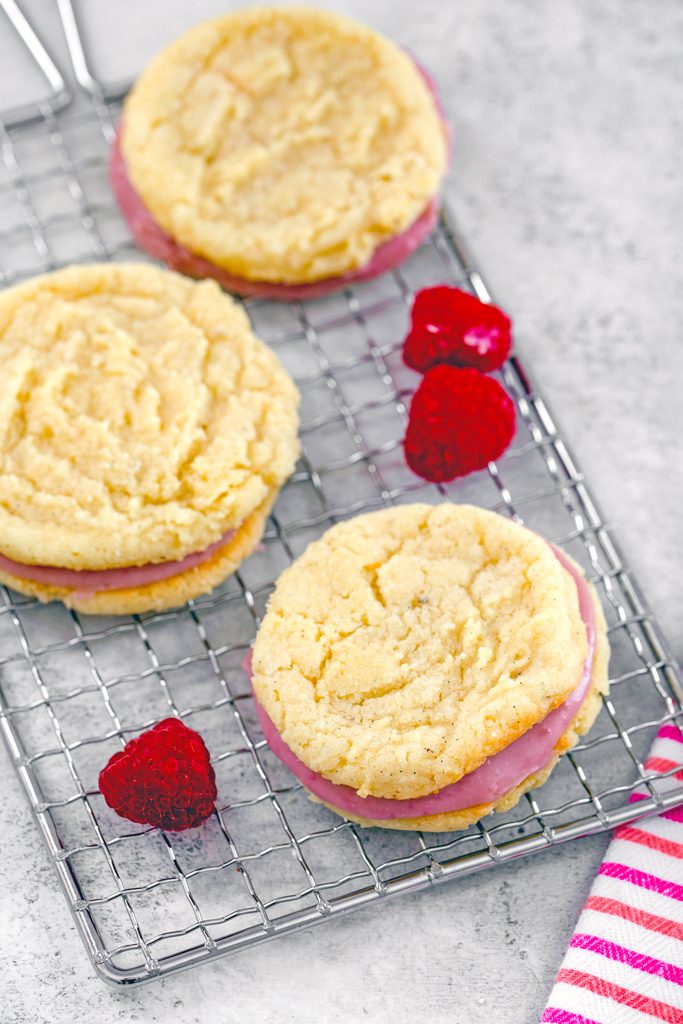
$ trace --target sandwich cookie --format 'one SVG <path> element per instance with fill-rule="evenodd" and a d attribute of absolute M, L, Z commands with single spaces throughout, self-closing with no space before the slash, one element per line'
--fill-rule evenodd
<path fill-rule="evenodd" d="M 405 260 L 430 233 L 438 217 L 438 191 L 448 163 L 448 133 L 431 78 L 398 46 L 352 19 L 316 9 L 256 7 L 222 16 L 196 26 L 161 52 L 146 68 L 127 99 L 110 162 L 110 182 L 137 243 L 173 268 L 197 277 L 212 277 L 236 293 L 285 299 L 310 298 L 377 275 Z"/>
<path fill-rule="evenodd" d="M 316 798 L 341 815 L 364 825 L 443 832 L 465 828 L 493 810 L 510 809 L 524 792 L 544 782 L 559 759 L 593 723 L 607 689 L 608 648 L 605 621 L 594 590 L 572 560 L 531 531 L 492 512 L 468 505 L 405 506 L 368 514 L 334 526 L 281 575 L 255 642 L 251 669 L 254 696 L 263 731 L 271 748 Z"/>
<path fill-rule="evenodd" d="M 298 457 L 298 391 L 273 353 L 254 336 L 244 311 L 213 282 L 196 283 L 171 272 L 140 264 L 74 266 L 0 292 L 0 553 L 0 582 L 43 601 L 56 599 L 87 613 L 122 614 L 172 607 L 208 591 L 230 575 L 259 542 L 267 515 Z"/>

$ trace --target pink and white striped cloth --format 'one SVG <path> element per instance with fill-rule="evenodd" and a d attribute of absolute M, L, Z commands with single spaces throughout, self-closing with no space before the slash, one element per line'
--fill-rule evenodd
<path fill-rule="evenodd" d="M 617 829 L 584 907 L 542 1017 L 543 1024 L 683 1024 L 683 807 Z M 649 770 L 667 772 L 680 767 L 671 777 L 656 784 L 661 793 L 683 781 L 683 733 L 672 724 L 661 727 L 646 766 Z M 637 793 L 631 799 L 641 799 L 645 796 Z"/>

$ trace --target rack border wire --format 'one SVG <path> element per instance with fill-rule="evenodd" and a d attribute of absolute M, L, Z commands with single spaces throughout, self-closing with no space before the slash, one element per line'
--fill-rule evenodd
<path fill-rule="evenodd" d="M 575 546 L 610 615 L 610 633 L 625 649 L 604 708 L 602 732 L 595 730 L 562 760 L 567 774 L 550 806 L 544 789 L 527 794 L 512 814 L 488 816 L 475 830 L 444 836 L 365 830 L 312 807 L 298 784 L 274 765 L 253 717 L 237 661 L 246 652 L 276 574 L 254 583 L 245 565 L 229 585 L 178 610 L 94 625 L 76 612 L 59 612 L 0 588 L 0 729 L 91 961 L 100 976 L 112 984 L 139 984 L 405 892 L 425 888 L 682 804 L 683 786 L 661 787 L 663 775 L 649 769 L 641 751 L 659 726 L 683 721 L 683 695 L 675 663 L 547 405 L 516 356 L 506 364 L 501 377 L 515 400 L 524 437 L 480 478 L 488 506 L 521 521 L 528 512 L 554 505 L 552 541 Z M 287 490 L 305 489 L 314 505 L 290 520 L 279 503 L 270 518 L 264 541 L 288 562 L 297 556 L 301 540 L 356 512 L 424 496 L 436 501 L 459 495 L 450 486 L 428 487 L 395 467 L 411 384 L 395 366 L 400 342 L 381 338 L 384 317 L 405 314 L 415 286 L 411 264 L 387 277 L 388 290 L 350 289 L 326 312 L 300 302 L 288 307 L 289 321 L 268 339 L 282 355 L 293 345 L 303 360 L 298 385 L 324 398 L 323 409 L 302 423 L 302 458 Z M 0 282 L 6 283 L 80 259 L 107 259 L 136 253 L 129 236 L 110 241 L 102 223 L 114 207 L 90 198 L 88 176 L 102 179 L 121 92 L 104 88 L 90 67 L 72 0 L 56 0 L 82 103 L 73 110 L 64 80 L 14 0 L 0 0 L 6 15 L 52 87 L 49 99 L 0 118 L 3 163 L 7 180 L 0 192 L 15 201 L 20 220 L 0 234 Z M 217 769 L 231 771 L 247 791 L 216 807 L 206 848 L 190 851 L 180 838 L 151 829 L 115 831 L 82 758 L 103 747 L 110 751 L 164 715 L 220 723 L 211 756 Z M 444 274 L 488 303 L 492 297 L 448 211 L 423 252 Z M 48 217 L 40 210 L 36 196 L 51 181 L 65 185 L 73 210 Z M 51 232 L 71 225 L 82 231 L 88 249 L 67 259 L 55 250 Z M 229 907 L 207 906 L 195 887 L 209 879 L 237 894 Z M 54 161 L 50 168 L 24 166 L 23 144 L 44 141 Z M 5 255 L 17 240 L 32 247 L 32 267 L 4 269 Z M 520 491 L 511 480 L 531 457 L 544 484 Z M 96 154 L 78 155 L 70 136 L 81 129 L 94 130 L 100 141 Z M 354 333 L 360 347 L 341 357 L 325 341 L 338 330 Z M 365 490 L 333 489 L 334 474 L 362 472 Z M 241 813 L 270 815 L 264 835 L 238 827 Z M 202 694 L 183 701 L 177 679 L 198 672 Z M 96 701 L 97 714 L 85 714 L 72 734 L 69 714 L 79 701 Z M 386 414 L 396 418 L 391 436 L 370 441 L 369 430 Z M 169 633 L 191 631 L 187 649 L 164 655 Z M 263 867 L 286 857 L 281 887 L 272 889 L 277 872 L 262 877 Z M 130 870 L 145 866 L 153 848 L 160 859 L 148 882 Z M 270 310 L 269 304 L 249 299 L 244 305 L 257 324 Z M 130 689 L 152 687 L 155 705 L 139 707 Z M 328 430 L 338 431 L 333 452 L 321 457 L 318 440 Z M 74 839 L 60 815 L 83 813 L 81 830 Z M 65 658 L 76 684 L 65 687 L 53 666 Z M 102 652 L 112 644 L 121 655 L 116 668 L 103 667 Z M 53 794 L 53 765 L 65 773 L 68 788 Z M 355 374 L 373 386 L 350 395 L 347 380 Z M 38 743 L 30 722 L 43 715 L 46 735 Z M 617 751 L 626 766 L 603 777 Z M 109 909 L 117 913 L 115 938 L 103 916 Z M 188 916 L 171 928 L 178 905 Z M 216 615 L 226 635 L 215 636 Z M 620 695 L 635 686 L 635 698 Z M 638 787 L 641 800 L 628 801 Z"/>
<path fill-rule="evenodd" d="M 2 112 L 1 120 L 5 128 L 29 124 L 41 117 L 46 110 L 56 113 L 68 106 L 72 97 L 61 71 L 45 47 L 36 31 L 16 0 L 2 0 L 0 7 L 11 27 L 17 40 L 25 49 L 48 86 L 48 94 L 40 100 L 19 105 Z"/>

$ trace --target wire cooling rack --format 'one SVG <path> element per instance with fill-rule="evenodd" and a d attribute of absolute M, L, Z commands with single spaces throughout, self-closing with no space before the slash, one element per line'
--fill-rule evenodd
<path fill-rule="evenodd" d="M 683 785 L 666 793 L 643 760 L 660 724 L 682 719 L 681 690 L 672 658 L 549 410 L 516 358 L 505 366 L 501 379 L 517 403 L 519 427 L 512 448 L 494 465 L 451 486 L 429 486 L 409 473 L 400 454 L 406 404 L 417 378 L 403 367 L 399 350 L 414 289 L 440 280 L 456 283 L 488 301 L 488 291 L 448 216 L 430 240 L 401 270 L 324 300 L 284 306 L 255 301 L 245 303 L 257 331 L 277 352 L 302 389 L 302 457 L 270 520 L 262 548 L 215 592 L 172 612 L 114 619 L 92 618 L 0 589 L 0 729 L 87 950 L 98 973 L 112 983 L 140 983 L 397 894 L 429 886 L 649 814 L 683 800 Z M 255 718 L 247 681 L 240 667 L 278 574 L 314 538 L 338 519 L 393 503 L 446 499 L 475 502 L 521 520 L 570 552 L 598 587 L 608 619 L 612 649 L 611 692 L 589 738 L 563 759 L 548 783 L 506 814 L 492 815 L 467 832 L 442 835 L 363 830 L 309 801 L 291 775 L 269 752 Z M 3 285 L 74 261 L 139 258 L 105 183 L 107 150 L 119 112 L 119 97 L 102 88 L 89 69 L 69 0 L 58 0 L 78 86 L 75 98 L 13 0 L 1 0 L 21 44 L 42 75 L 43 97 L 6 115 L 0 126 L 0 277 Z M 211 753 L 219 791 L 216 813 L 202 828 L 178 836 L 129 824 L 109 811 L 96 789 L 99 769 L 126 740 L 167 715 L 177 715 L 203 734 Z M 637 785 L 646 798 L 628 802 Z"/>

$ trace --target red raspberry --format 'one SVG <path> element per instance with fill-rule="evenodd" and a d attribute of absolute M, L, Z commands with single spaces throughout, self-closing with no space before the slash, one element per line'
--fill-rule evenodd
<path fill-rule="evenodd" d="M 511 348 L 511 321 L 499 308 L 482 302 L 473 296 L 459 289 L 443 285 L 421 290 L 416 294 L 411 313 L 411 329 L 404 342 L 403 359 L 410 368 L 423 372 L 440 363 L 475 367 L 484 372 L 490 372 L 500 367 L 508 356 Z"/>
<path fill-rule="evenodd" d="M 197 826 L 212 813 L 217 794 L 214 771 L 210 763 L 208 751 L 200 735 L 176 718 L 168 718 L 129 742 L 123 750 L 114 754 L 99 775 L 99 789 L 107 804 L 121 816 L 135 822 L 148 824 L 172 831 L 180 831 Z"/>
<path fill-rule="evenodd" d="M 444 482 L 483 468 L 502 454 L 509 445 L 515 433 L 515 408 L 513 402 L 498 382 L 474 369 L 440 365 L 428 370 L 413 397 L 404 444 L 405 457 L 410 468 L 418 475 L 432 482 Z"/>

